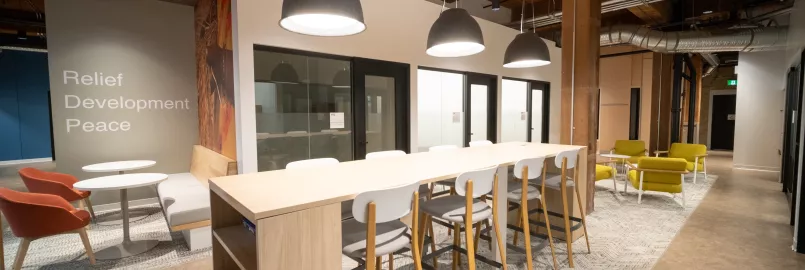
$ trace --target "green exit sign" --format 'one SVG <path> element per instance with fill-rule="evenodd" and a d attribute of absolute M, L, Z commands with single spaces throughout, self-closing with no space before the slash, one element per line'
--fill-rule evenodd
<path fill-rule="evenodd" d="M 731 86 L 737 86 L 737 80 L 728 80 L 728 85 Z"/>

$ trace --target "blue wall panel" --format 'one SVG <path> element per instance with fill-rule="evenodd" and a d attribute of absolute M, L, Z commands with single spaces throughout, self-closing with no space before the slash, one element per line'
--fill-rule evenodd
<path fill-rule="evenodd" d="M 47 54 L 43 53 L 4 50 L 0 55 L 0 161 L 41 158 L 51 157 L 50 111 L 48 102 L 49 90 L 49 81 L 47 59 Z"/>

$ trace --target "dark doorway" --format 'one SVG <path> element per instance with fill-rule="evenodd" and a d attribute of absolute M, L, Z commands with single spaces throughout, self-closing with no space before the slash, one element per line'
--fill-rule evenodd
<path fill-rule="evenodd" d="M 630 95 L 630 113 L 629 136 L 629 140 L 638 140 L 639 136 L 640 126 L 639 127 L 640 119 L 640 100 L 641 102 L 640 94 L 641 88 L 632 88 Z"/>
<path fill-rule="evenodd" d="M 467 147 L 471 141 L 488 140 L 497 143 L 497 118 L 494 113 L 497 111 L 497 76 L 484 74 L 465 72 L 464 97 L 464 110 L 465 115 L 468 119 L 464 121 L 464 129 L 465 133 L 464 138 L 464 146 Z"/>
<path fill-rule="evenodd" d="M 736 94 L 730 94 L 728 95 L 714 95 L 712 99 L 712 106 L 711 110 L 712 114 L 711 123 L 711 127 L 710 148 L 713 150 L 733 150 L 734 146 L 735 124 L 736 102 Z"/>
<path fill-rule="evenodd" d="M 353 58 L 353 87 L 354 93 L 353 97 L 355 116 L 355 159 L 363 159 L 367 153 L 391 150 L 402 150 L 409 153 L 409 76 L 410 68 L 408 64 L 361 58 Z"/>

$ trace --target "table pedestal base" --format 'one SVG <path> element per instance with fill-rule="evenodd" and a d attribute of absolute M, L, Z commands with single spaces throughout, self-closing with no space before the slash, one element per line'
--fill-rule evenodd
<path fill-rule="evenodd" d="M 125 241 L 122 243 L 109 247 L 103 249 L 95 252 L 95 257 L 99 260 L 110 260 L 123 258 L 143 253 L 155 247 L 160 242 L 157 240 L 141 240 L 137 241 Z"/>

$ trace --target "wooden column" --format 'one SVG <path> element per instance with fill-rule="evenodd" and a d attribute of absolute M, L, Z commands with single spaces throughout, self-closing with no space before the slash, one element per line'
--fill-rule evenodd
<path fill-rule="evenodd" d="M 601 18 L 601 0 L 562 0 L 562 61 L 561 122 L 561 143 L 587 146 L 587 168 L 595 168 L 595 164 L 597 149 L 596 137 L 598 120 L 597 112 L 599 83 L 599 38 Z M 578 176 L 585 178 L 588 185 L 586 189 L 587 197 L 585 210 L 589 213 L 594 210 L 594 189 L 595 169 L 589 169 L 585 175 Z"/>
<path fill-rule="evenodd" d="M 669 54 L 654 53 L 653 59 L 652 78 L 651 113 L 650 137 L 648 147 L 652 156 L 656 150 L 667 150 L 670 146 L 670 121 L 671 103 L 672 69 L 673 55 Z"/>

